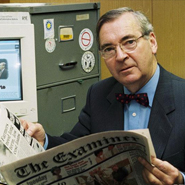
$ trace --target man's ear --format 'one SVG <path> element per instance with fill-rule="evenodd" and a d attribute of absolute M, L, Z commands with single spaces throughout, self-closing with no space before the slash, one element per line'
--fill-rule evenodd
<path fill-rule="evenodd" d="M 149 35 L 149 39 L 152 51 L 153 54 L 156 54 L 157 52 L 158 47 L 156 37 L 154 33 L 155 32 L 151 32 Z"/>

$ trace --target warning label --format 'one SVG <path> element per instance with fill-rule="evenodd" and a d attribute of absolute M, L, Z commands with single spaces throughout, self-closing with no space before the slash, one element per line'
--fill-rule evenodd
<path fill-rule="evenodd" d="M 90 49 L 92 47 L 93 43 L 93 35 L 90 29 L 86 28 L 84 29 L 80 32 L 79 39 L 79 44 L 82 50 L 86 51 Z"/>

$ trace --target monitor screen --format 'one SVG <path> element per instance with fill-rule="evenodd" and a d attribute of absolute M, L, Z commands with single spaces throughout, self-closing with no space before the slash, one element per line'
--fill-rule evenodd
<path fill-rule="evenodd" d="M 0 40 L 0 88 L 4 90 L 2 91 L 0 91 L 0 101 L 4 101 L 21 100 L 23 99 L 22 89 L 21 70 L 21 53 L 20 40 L 18 39 L 13 39 L 11 40 Z"/>

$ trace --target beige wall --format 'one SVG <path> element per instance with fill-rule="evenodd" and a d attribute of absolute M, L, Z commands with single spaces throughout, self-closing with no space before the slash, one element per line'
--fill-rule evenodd
<path fill-rule="evenodd" d="M 184 78 L 185 78 L 185 1 L 183 0 L 153 0 L 153 23 L 157 37 L 158 43 L 158 52 L 157 56 L 159 63 L 161 63 L 165 68 L 174 73 Z"/>
<path fill-rule="evenodd" d="M 92 0 L 8 0 L 0 0 L 1 3 L 8 3 L 6 2 L 15 3 L 50 3 L 54 4 L 71 3 L 78 3 L 97 2 L 101 2 L 100 15 L 111 9 L 116 8 L 123 6 L 127 6 L 137 10 L 140 10 L 146 14 L 154 25 L 154 30 L 156 34 L 158 42 L 159 49 L 158 50 L 157 56 L 159 63 L 163 65 L 167 69 L 172 72 L 184 78 L 185 78 L 185 30 L 185 0 L 98 0 L 100 1 Z M 102 80 L 110 75 L 103 61 L 101 62 Z"/>

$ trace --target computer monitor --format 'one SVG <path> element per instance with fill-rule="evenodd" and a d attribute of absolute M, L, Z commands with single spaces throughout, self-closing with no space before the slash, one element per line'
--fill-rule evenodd
<path fill-rule="evenodd" d="M 34 24 L 0 24 L 0 85 L 0 103 L 4 104 L 10 111 L 20 117 L 29 121 L 34 122 L 38 121 L 37 108 L 36 80 L 35 57 L 35 52 L 34 29 Z"/>

